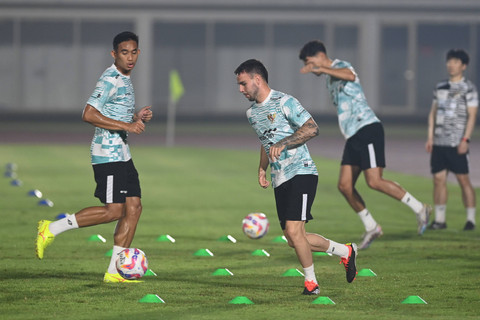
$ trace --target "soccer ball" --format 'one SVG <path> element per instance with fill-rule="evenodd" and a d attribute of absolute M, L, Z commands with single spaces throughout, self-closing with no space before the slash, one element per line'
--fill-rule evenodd
<path fill-rule="evenodd" d="M 269 226 L 269 222 L 265 214 L 261 213 L 250 213 L 243 219 L 242 223 L 242 227 L 243 231 L 249 238 L 254 239 L 258 239 L 262 237 L 267 233 Z"/>
<path fill-rule="evenodd" d="M 124 278 L 128 280 L 137 279 L 142 277 L 148 269 L 148 262 L 144 252 L 139 249 L 135 248 L 126 248 L 119 253 L 117 257 L 116 264 L 116 268 L 119 274 Z"/>

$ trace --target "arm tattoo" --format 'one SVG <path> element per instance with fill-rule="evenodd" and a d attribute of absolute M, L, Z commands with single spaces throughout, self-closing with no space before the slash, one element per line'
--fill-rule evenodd
<path fill-rule="evenodd" d="M 319 131 L 318 126 L 312 118 L 308 119 L 295 133 L 290 136 L 286 137 L 278 142 L 277 145 L 284 145 L 288 149 L 293 149 L 299 147 L 312 138 L 318 135 Z"/>

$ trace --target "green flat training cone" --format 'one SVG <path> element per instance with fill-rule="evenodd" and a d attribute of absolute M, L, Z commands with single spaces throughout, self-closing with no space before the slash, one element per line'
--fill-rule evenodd
<path fill-rule="evenodd" d="M 412 296 L 414 295 L 407 297 L 403 302 L 402 300 L 402 304 L 426 304 L 428 303 L 419 296 Z"/>
<path fill-rule="evenodd" d="M 292 269 L 294 268 L 288 270 L 282 274 L 282 276 L 295 277 L 302 277 L 305 275 L 297 269 Z"/>
<path fill-rule="evenodd" d="M 157 274 L 150 269 L 148 269 L 146 273 L 145 272 L 144 276 L 157 276 Z"/>
<path fill-rule="evenodd" d="M 357 276 L 366 277 L 373 277 L 378 276 L 370 269 L 362 269 L 358 272 Z"/>
<path fill-rule="evenodd" d="M 101 242 L 105 243 L 106 241 L 106 239 L 104 238 L 99 234 L 95 235 L 93 235 L 88 238 L 88 241 L 95 242 Z"/>
<path fill-rule="evenodd" d="M 226 235 L 221 237 L 216 241 L 225 242 L 229 242 L 236 243 L 237 241 L 233 236 L 229 235 Z"/>
<path fill-rule="evenodd" d="M 325 252 L 315 252 L 314 251 L 313 256 L 331 256 L 333 255 Z"/>
<path fill-rule="evenodd" d="M 214 276 L 233 276 L 234 274 L 232 272 L 225 268 L 221 268 L 216 270 L 211 274 Z"/>
<path fill-rule="evenodd" d="M 262 249 L 259 249 L 252 252 L 253 257 L 254 256 L 265 256 L 269 257 L 271 255 L 268 252 Z"/>
<path fill-rule="evenodd" d="M 328 297 L 324 296 L 321 296 L 312 301 L 312 304 L 316 304 L 331 305 L 335 305 L 335 302 Z"/>
<path fill-rule="evenodd" d="M 172 237 L 170 235 L 166 234 L 167 235 L 162 235 L 157 238 L 157 241 L 160 242 L 168 242 L 175 243 L 176 240 Z"/>
<path fill-rule="evenodd" d="M 286 243 L 288 242 L 285 236 L 279 236 L 275 237 L 272 241 L 272 242 L 277 243 Z"/>
<path fill-rule="evenodd" d="M 147 294 L 139 300 L 139 302 L 144 303 L 165 303 L 165 301 L 157 295 L 155 294 Z"/>
<path fill-rule="evenodd" d="M 200 249 L 194 253 L 194 256 L 214 256 L 214 254 L 208 249 Z"/>
<path fill-rule="evenodd" d="M 113 249 L 111 249 L 105 253 L 106 258 L 107 257 L 111 257 L 113 253 Z"/>
<path fill-rule="evenodd" d="M 231 304 L 254 304 L 251 300 L 244 296 L 238 296 L 228 302 Z"/>

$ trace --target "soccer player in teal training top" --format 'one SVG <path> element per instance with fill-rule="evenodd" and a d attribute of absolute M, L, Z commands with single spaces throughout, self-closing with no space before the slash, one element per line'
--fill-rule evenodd
<path fill-rule="evenodd" d="M 252 59 L 244 62 L 235 71 L 239 90 L 247 99 L 253 103 L 247 111 L 247 118 L 257 134 L 261 142 L 258 180 L 261 187 L 267 188 L 270 184 L 266 176 L 269 163 L 271 170 L 271 179 L 274 190 L 277 212 L 281 227 L 288 242 L 289 246 L 293 247 L 305 273 L 305 286 L 303 294 L 309 295 L 318 294 L 320 291 L 314 270 L 312 252 L 326 252 L 339 256 L 346 269 L 346 278 L 349 283 L 353 281 L 356 275 L 356 262 L 357 248 L 356 244 L 341 244 L 327 239 L 320 235 L 306 232 L 304 224 L 313 218 L 310 211 L 315 197 L 318 179 L 318 173 L 315 164 L 312 160 L 305 142 L 318 135 L 318 127 L 314 120 L 311 116 L 294 97 L 281 92 L 270 89 L 268 82 L 268 72 L 260 61 Z"/>
<path fill-rule="evenodd" d="M 74 214 L 53 222 L 46 220 L 39 221 L 36 243 L 36 254 L 39 259 L 43 259 L 45 248 L 50 245 L 58 234 L 69 230 L 111 222 L 118 221 L 115 230 L 113 252 L 109 266 L 104 276 L 104 282 L 140 282 L 136 280 L 125 280 L 118 273 L 115 266 L 116 257 L 124 249 L 130 247 L 142 210 L 140 185 L 137 171 L 133 163 L 127 141 L 128 132 L 139 134 L 145 131 L 145 122 L 151 121 L 152 113 L 149 106 L 141 109 L 135 114 L 135 97 L 130 75 L 135 66 L 140 52 L 138 36 L 131 32 L 122 32 L 114 38 L 111 54 L 114 60 L 113 65 L 106 69 L 98 81 L 96 87 L 88 101 L 83 113 L 83 120 L 95 126 L 95 132 L 91 145 L 91 158 L 96 184 L 95 196 L 105 205 L 85 208 Z"/>
<path fill-rule="evenodd" d="M 431 207 L 419 201 L 395 182 L 383 178 L 383 170 L 385 166 L 384 135 L 383 125 L 368 105 L 358 76 L 349 62 L 336 59 L 332 61 L 327 55 L 325 45 L 321 42 L 316 40 L 308 42 L 301 50 L 299 57 L 305 63 L 301 71 L 305 74 L 310 72 L 318 76 L 325 75 L 327 87 L 337 111 L 339 124 L 341 131 L 347 140 L 343 151 L 338 188 L 354 211 L 358 214 L 364 225 L 365 231 L 359 249 L 368 248 L 373 241 L 383 234 L 382 228 L 375 220 L 355 187 L 359 175 L 363 172 L 368 186 L 373 189 L 382 192 L 400 201 L 410 207 L 417 217 L 417 232 L 420 236 L 426 229 L 431 211 Z"/>

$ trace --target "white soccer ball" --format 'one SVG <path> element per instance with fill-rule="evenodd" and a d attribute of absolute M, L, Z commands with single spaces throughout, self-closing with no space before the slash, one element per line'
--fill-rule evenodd
<path fill-rule="evenodd" d="M 141 277 L 145 274 L 148 269 L 148 262 L 146 257 L 143 251 L 139 249 L 135 248 L 128 248 L 123 250 L 118 254 L 116 262 L 116 268 L 119 274 L 124 278 L 129 280 L 142 278 Z"/>
<path fill-rule="evenodd" d="M 242 223 L 242 227 L 243 231 L 249 238 L 254 239 L 258 239 L 266 235 L 269 228 L 269 222 L 265 214 L 261 213 L 250 213 L 243 219 Z"/>

